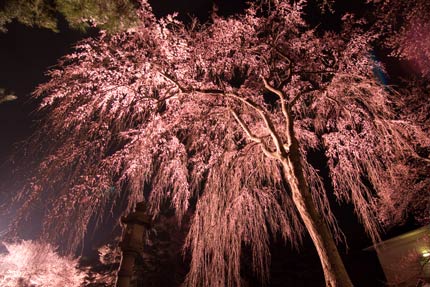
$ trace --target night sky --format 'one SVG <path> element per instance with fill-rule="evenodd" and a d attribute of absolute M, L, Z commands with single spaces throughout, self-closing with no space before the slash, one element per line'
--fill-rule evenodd
<path fill-rule="evenodd" d="M 1 104 L 0 109 L 0 172 L 6 173 L 13 169 L 7 160 L 13 152 L 20 153 L 20 149 L 16 148 L 19 141 L 25 140 L 36 127 L 35 122 L 36 117 L 34 113 L 37 103 L 30 99 L 30 95 L 37 85 L 48 80 L 45 73 L 50 67 L 54 66 L 60 57 L 72 51 L 73 44 L 87 36 L 96 36 L 98 31 L 91 31 L 87 34 L 68 29 L 66 25 L 60 21 L 60 33 L 55 33 L 45 29 L 31 28 L 15 23 L 8 25 L 8 32 L 0 35 L 0 86 L 8 91 L 12 91 L 18 96 L 18 100 Z M 346 230 L 347 238 L 351 238 L 349 254 L 343 247 L 339 248 L 344 253 L 347 266 L 351 271 L 351 276 L 354 282 L 362 281 L 369 286 L 378 286 L 377 282 L 381 279 L 381 271 L 378 266 L 374 254 L 369 254 L 362 251 L 370 241 L 364 234 L 362 229 L 357 222 L 344 222 L 340 222 L 350 227 Z M 274 284 L 285 276 L 277 274 L 286 271 L 285 264 L 295 265 L 297 270 L 305 268 L 319 268 L 319 260 L 309 241 L 305 243 L 305 247 L 302 252 L 292 251 L 289 247 L 274 245 L 274 251 L 272 269 L 273 286 L 284 286 Z M 156 15 L 159 16 L 178 11 L 181 19 L 189 19 L 189 14 L 195 15 L 201 20 L 207 19 L 211 13 L 212 1 L 208 0 L 168 1 L 158 1 L 152 0 L 151 4 Z M 243 1 L 224 0 L 218 3 L 220 14 L 227 15 L 242 10 L 245 6 Z M 305 282 L 309 274 L 291 274 L 291 286 L 297 286 L 294 280 Z M 310 274 L 322 279 L 320 270 Z M 6 223 L 0 221 L 0 231 L 5 227 Z M 351 216 L 343 219 L 343 221 L 351 220 Z M 366 281 L 366 277 L 374 279 Z M 165 7 L 166 2 L 170 5 Z M 363 263 L 368 265 L 363 267 Z"/>

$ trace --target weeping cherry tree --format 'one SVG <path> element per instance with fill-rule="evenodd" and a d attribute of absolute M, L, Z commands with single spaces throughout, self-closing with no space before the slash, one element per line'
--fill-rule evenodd
<path fill-rule="evenodd" d="M 84 40 L 76 46 L 75 52 L 62 58 L 57 67 L 49 72 L 50 80 L 36 89 L 35 97 L 41 101 L 40 113 L 44 115 L 39 129 L 29 144 L 36 155 L 34 173 L 28 185 L 15 198 L 22 206 L 16 221 L 18 228 L 35 208 L 44 210 L 40 236 L 50 242 L 62 242 L 67 253 L 77 251 L 92 221 L 100 223 L 119 206 L 126 215 L 140 202 L 145 202 L 154 218 L 168 205 L 174 208 L 179 224 L 190 209 L 193 214 L 184 247 L 191 255 L 190 270 L 184 283 L 188 286 L 240 286 L 240 262 L 242 245 L 251 249 L 253 270 L 264 285 L 268 280 L 270 257 L 269 246 L 272 236 L 278 236 L 298 247 L 305 232 L 309 234 L 320 258 L 327 286 L 353 286 L 335 246 L 344 238 L 328 201 L 335 197 L 338 202 L 352 204 L 356 214 L 373 240 L 379 239 L 378 207 L 396 189 L 408 190 L 400 184 L 396 170 L 400 167 L 407 169 L 408 158 L 419 158 L 415 146 L 429 144 L 426 135 L 411 120 L 399 119 L 394 111 L 402 97 L 377 81 L 373 73 L 380 64 L 371 57 L 372 43 L 378 35 L 367 31 L 363 22 L 348 14 L 343 17 L 343 27 L 337 31 L 323 31 L 308 26 L 302 15 L 306 2 L 275 1 L 270 4 L 253 4 L 242 14 L 227 18 L 214 16 L 209 24 L 192 23 L 186 26 L 172 15 L 157 21 L 148 4 L 143 1 L 139 26 L 117 34 L 101 33 L 98 38 Z M 314 152 L 324 152 L 332 188 L 327 188 L 318 169 L 311 164 Z"/>

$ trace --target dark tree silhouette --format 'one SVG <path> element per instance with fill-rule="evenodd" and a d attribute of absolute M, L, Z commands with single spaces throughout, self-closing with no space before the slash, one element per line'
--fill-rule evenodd
<path fill-rule="evenodd" d="M 372 44 L 379 36 L 362 21 L 348 14 L 343 17 L 343 27 L 337 31 L 322 31 L 308 26 L 303 19 L 303 8 L 306 2 L 275 1 L 251 6 L 244 14 L 226 19 L 213 15 L 211 23 L 203 25 L 194 22 L 187 26 L 170 16 L 157 21 L 146 4 L 140 13 L 142 25 L 114 35 L 102 33 L 98 39 L 87 39 L 76 46 L 76 51 L 62 59 L 56 69 L 49 72 L 51 80 L 38 88 L 34 95 L 42 101 L 41 112 L 45 115 L 40 128 L 29 144 L 34 154 L 40 155 L 31 182 L 16 198 L 22 205 L 16 224 L 20 225 L 36 205 L 44 210 L 42 239 L 66 243 L 68 252 L 74 252 L 88 230 L 89 222 L 94 219 L 100 223 L 117 206 L 126 203 L 122 213 L 129 213 L 138 202 L 146 202 L 153 217 L 167 204 L 175 209 L 179 222 L 191 207 L 193 215 L 185 246 L 191 253 L 191 266 L 185 283 L 190 286 L 240 286 L 240 250 L 243 244 L 251 248 L 253 269 L 262 282 L 267 282 L 270 257 L 269 246 L 270 236 L 277 234 L 297 246 L 305 231 L 309 233 L 320 258 L 327 286 L 352 286 L 335 244 L 344 237 L 330 208 L 329 191 L 342 203 L 352 203 L 357 215 L 374 241 L 379 240 L 379 208 L 395 191 L 409 193 L 412 187 L 401 185 L 397 170 L 407 170 L 410 159 L 425 161 L 416 151 L 417 147 L 428 145 L 428 136 L 413 119 L 399 118 L 394 109 L 401 106 L 402 96 L 377 81 L 373 70 L 381 65 L 371 57 Z M 309 154 L 314 151 L 324 151 L 333 190 L 326 190 L 319 173 L 311 163 Z M 417 173 L 410 173 L 411 181 Z"/>
<path fill-rule="evenodd" d="M 50 1 L 46 0 L 36 1 L 14 0 L 4 0 L 0 6 L 0 32 L 7 32 L 7 24 L 15 20 L 26 26 L 44 28 L 58 32 L 58 16 L 60 13 L 72 28 L 84 30 L 90 27 L 98 27 L 113 32 L 135 26 L 139 18 L 137 14 L 140 1 L 126 0 L 106 0 L 102 1 L 96 0 L 64 1 L 60 0 Z"/>

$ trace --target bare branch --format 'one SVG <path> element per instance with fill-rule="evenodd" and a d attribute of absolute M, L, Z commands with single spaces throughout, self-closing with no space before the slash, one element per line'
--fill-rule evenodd
<path fill-rule="evenodd" d="M 183 88 L 178 82 L 165 74 L 161 72 L 160 73 L 163 77 L 170 81 L 177 86 L 180 91 L 184 93 L 195 92 L 207 94 L 219 94 L 236 99 L 240 101 L 258 112 L 260 116 L 263 120 L 269 132 L 271 137 L 274 142 L 276 149 L 276 153 L 269 150 L 261 139 L 253 135 L 246 125 L 235 112 L 231 108 L 230 110 L 236 120 L 251 140 L 255 142 L 260 144 L 263 151 L 266 155 L 272 158 L 278 158 L 281 154 L 285 156 L 288 152 L 289 148 L 291 144 L 291 140 L 289 136 L 287 136 L 288 141 L 287 144 L 282 144 L 281 140 L 277 133 L 273 124 L 270 119 L 265 112 L 260 106 L 253 102 L 249 100 L 232 93 L 227 94 L 223 90 L 213 89 L 193 89 L 195 88 L 187 89 Z M 288 119 L 287 108 L 285 101 L 285 98 L 282 92 L 272 87 L 263 79 L 266 86 L 270 90 L 278 95 L 283 103 L 283 112 L 287 120 Z M 288 121 L 287 124 L 288 127 Z"/>
<path fill-rule="evenodd" d="M 261 77 L 263 81 L 265 88 L 270 91 L 277 95 L 278 95 L 281 100 L 281 101 L 285 102 L 285 98 L 284 95 L 281 90 L 276 89 L 269 84 L 264 77 Z"/>
<path fill-rule="evenodd" d="M 258 112 L 260 116 L 263 120 L 268 130 L 275 145 L 276 149 L 276 153 L 269 151 L 265 145 L 261 138 L 255 137 L 236 113 L 232 109 L 231 111 L 236 120 L 241 126 L 247 134 L 250 139 L 255 142 L 260 144 L 263 151 L 266 155 L 272 158 L 279 158 L 279 154 L 280 155 L 286 156 L 288 150 L 291 143 L 291 140 L 289 136 L 287 136 L 288 141 L 286 145 L 282 144 L 281 140 L 277 133 L 273 124 L 270 119 L 265 112 L 260 106 L 253 102 L 247 99 L 245 99 L 235 94 L 231 93 L 228 94 L 221 90 L 215 89 L 186 89 L 181 86 L 178 82 L 165 74 L 161 72 L 160 73 L 163 77 L 170 81 L 177 86 L 180 91 L 184 93 L 191 92 L 196 92 L 208 94 L 219 94 L 234 98 L 240 101 Z M 283 111 L 285 116 L 286 114 L 286 119 L 288 119 L 287 115 L 287 108 L 285 105 L 285 100 L 284 96 L 281 91 L 277 90 L 272 87 L 263 79 L 264 83 L 269 87 L 280 97 L 283 102 Z M 287 124 L 288 127 L 288 121 Z"/>

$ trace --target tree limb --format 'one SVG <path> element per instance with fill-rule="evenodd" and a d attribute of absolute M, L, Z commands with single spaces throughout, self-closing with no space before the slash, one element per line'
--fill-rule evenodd
<path fill-rule="evenodd" d="M 232 98 L 236 99 L 240 101 L 246 105 L 257 111 L 260 116 L 265 124 L 266 127 L 275 145 L 277 152 L 281 155 L 285 155 L 287 154 L 286 150 L 285 150 L 280 138 L 277 133 L 273 124 L 270 119 L 265 112 L 260 106 L 253 102 L 247 99 L 245 99 L 235 94 L 229 93 L 231 94 L 225 94 L 228 96 Z"/>
<path fill-rule="evenodd" d="M 288 132 L 290 124 L 290 118 L 289 109 L 290 109 L 288 104 L 286 101 L 284 93 L 280 90 L 276 89 L 273 87 L 262 77 L 263 82 L 266 89 L 277 95 L 280 99 L 281 103 L 281 109 L 284 116 L 286 128 L 287 128 L 287 134 L 286 132 L 287 139 L 287 143 L 282 146 L 288 150 L 291 145 L 291 137 L 289 132 Z"/>
<path fill-rule="evenodd" d="M 286 156 L 288 152 L 289 147 L 291 143 L 291 139 L 287 136 L 288 140 L 287 145 L 288 148 L 285 147 L 277 133 L 273 124 L 268 116 L 265 112 L 260 106 L 253 102 L 249 100 L 239 96 L 233 93 L 226 93 L 222 90 L 214 89 L 186 89 L 177 81 L 173 79 L 164 73 L 163 72 L 159 72 L 164 78 L 176 85 L 181 92 L 184 93 L 196 92 L 208 94 L 218 94 L 222 95 L 238 100 L 254 110 L 259 114 L 263 121 L 275 145 L 276 149 L 277 156 L 281 155 Z M 233 110 L 232 114 L 250 138 L 252 140 L 256 142 L 257 137 L 252 136 L 251 132 L 240 118 Z M 262 147 L 264 153 L 269 156 L 273 158 L 273 152 L 270 152 L 266 146 Z M 283 100 L 285 105 L 285 99 L 282 93 L 278 90 L 272 88 Z M 284 110 L 287 111 L 286 105 Z M 287 116 L 285 120 L 289 119 Z M 288 127 L 288 121 L 287 124 Z"/>
<path fill-rule="evenodd" d="M 270 158 L 277 159 L 279 159 L 279 154 L 276 152 L 271 152 L 267 147 L 262 138 L 255 136 L 239 116 L 233 109 L 229 109 L 231 113 L 235 119 L 241 127 L 246 134 L 250 140 L 258 144 L 259 144 L 260 147 L 264 154 Z"/>

